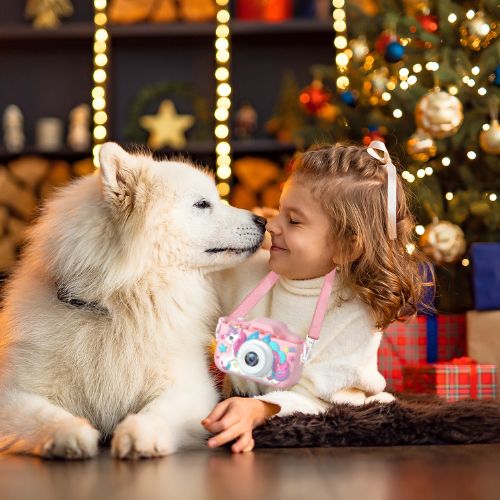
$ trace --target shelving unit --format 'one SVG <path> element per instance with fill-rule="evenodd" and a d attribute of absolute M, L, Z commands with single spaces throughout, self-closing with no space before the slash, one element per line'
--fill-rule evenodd
<path fill-rule="evenodd" d="M 2 68 L 9 68 L 8 76 L 0 81 L 0 113 L 10 103 L 18 104 L 25 115 L 26 149 L 23 154 L 39 154 L 34 147 L 34 124 L 39 117 L 55 116 L 66 121 L 70 108 L 82 102 L 89 102 L 92 85 L 92 54 L 93 30 L 91 1 L 73 0 L 76 14 L 55 30 L 34 29 L 23 18 L 22 8 L 16 0 L 6 0 L 5 13 L 0 25 L 0 63 Z M 259 127 L 255 140 L 232 142 L 234 156 L 261 155 L 277 159 L 281 154 L 293 152 L 293 145 L 279 143 L 266 136 L 264 125 L 273 112 L 283 74 L 287 70 L 293 71 L 300 83 L 306 85 L 310 80 L 309 66 L 313 63 L 330 63 L 332 59 L 331 38 L 331 22 L 312 19 L 295 19 L 282 23 L 272 23 L 231 20 L 233 110 L 244 102 L 249 102 L 256 108 L 259 118 Z M 195 82 L 201 95 L 213 104 L 215 92 L 213 43 L 215 23 L 178 23 L 168 24 L 145 23 L 133 25 L 108 25 L 111 41 L 108 91 L 109 139 L 125 144 L 130 140 L 124 133 L 127 124 L 130 104 L 139 91 L 147 85 L 162 81 Z M 213 142 L 190 142 L 188 133 L 188 145 L 184 152 L 210 165 L 213 160 Z M 61 157 L 69 161 L 82 156 L 66 150 L 49 154 L 51 158 Z M 0 148 L 0 164 L 13 157 Z M 178 107 L 179 113 L 192 113 L 192 109 L 184 108 Z M 145 114 L 157 111 L 153 108 L 145 110 Z M 172 152 L 167 150 L 158 154 Z"/>

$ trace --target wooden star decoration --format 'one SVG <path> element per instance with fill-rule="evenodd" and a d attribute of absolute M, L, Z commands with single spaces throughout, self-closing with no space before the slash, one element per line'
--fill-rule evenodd
<path fill-rule="evenodd" d="M 187 143 L 185 135 L 186 130 L 193 126 L 195 119 L 193 115 L 178 115 L 174 103 L 170 100 L 162 100 L 157 115 L 145 115 L 140 118 L 140 125 L 150 133 L 147 143 L 149 147 L 155 150 L 161 149 L 165 147 L 170 147 L 174 149 L 183 149 Z"/>

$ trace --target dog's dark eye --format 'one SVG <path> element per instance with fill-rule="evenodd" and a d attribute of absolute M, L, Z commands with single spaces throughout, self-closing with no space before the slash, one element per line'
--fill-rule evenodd
<path fill-rule="evenodd" d="M 204 209 L 211 208 L 212 205 L 207 200 L 203 199 L 195 203 L 193 206 L 200 209 Z"/>

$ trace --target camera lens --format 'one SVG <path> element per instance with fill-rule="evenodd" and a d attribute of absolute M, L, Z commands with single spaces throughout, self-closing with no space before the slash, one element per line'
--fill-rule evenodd
<path fill-rule="evenodd" d="M 246 354 L 245 358 L 244 358 L 247 365 L 252 367 L 257 365 L 259 361 L 259 355 L 254 352 L 250 352 Z"/>
<path fill-rule="evenodd" d="M 269 345 L 261 340 L 257 339 L 252 339 L 244 342 L 241 346 L 237 354 L 237 361 L 240 369 L 244 375 L 255 377 L 263 377 L 268 376 L 272 369 L 273 361 L 274 357 L 273 352 Z"/>

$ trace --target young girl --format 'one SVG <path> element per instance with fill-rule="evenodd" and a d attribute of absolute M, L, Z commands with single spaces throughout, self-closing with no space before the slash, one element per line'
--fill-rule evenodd
<path fill-rule="evenodd" d="M 393 321 L 414 313 L 422 293 L 422 279 L 419 273 L 419 255 L 407 251 L 415 223 L 409 210 L 403 185 L 383 143 L 374 140 L 369 147 L 339 144 L 313 148 L 301 155 L 281 195 L 279 213 L 266 224 L 273 242 L 269 252 L 262 250 L 238 268 L 220 272 L 216 279 L 224 315 L 229 314 L 270 269 L 280 275 L 279 283 L 251 310 L 251 318 L 265 316 L 285 322 L 291 331 L 305 338 L 312 318 L 325 275 L 336 266 L 336 278 L 318 341 L 305 365 L 299 382 L 288 390 L 278 390 L 235 376 L 230 377 L 233 391 L 252 398 L 231 397 L 218 404 L 202 423 L 207 430 L 215 435 L 208 442 L 208 447 L 217 447 L 236 439 L 232 452 L 250 451 L 253 447 L 252 430 L 273 416 L 284 416 L 295 412 L 318 413 L 325 411 L 334 401 L 358 404 L 373 401 L 390 402 L 394 396 L 384 392 L 385 380 L 377 368 L 377 353 L 383 329 Z"/>

